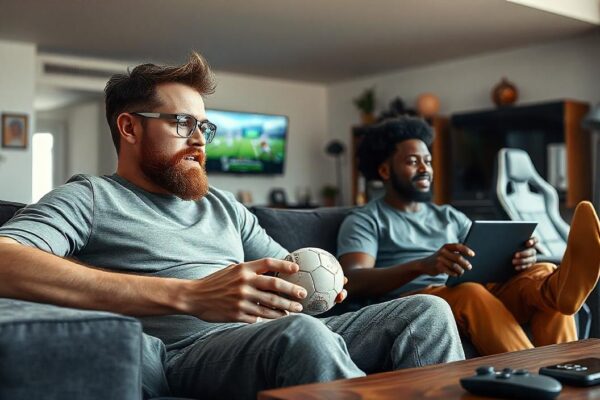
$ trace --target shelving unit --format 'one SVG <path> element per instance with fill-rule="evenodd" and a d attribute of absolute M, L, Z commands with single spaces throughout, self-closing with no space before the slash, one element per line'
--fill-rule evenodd
<path fill-rule="evenodd" d="M 589 103 L 571 100 L 560 100 L 555 101 L 472 112 L 455 114 L 451 118 L 451 146 L 457 147 L 457 143 L 474 143 L 477 136 L 481 139 L 477 151 L 483 154 L 480 164 L 492 167 L 497 150 L 501 147 L 512 147 L 521 148 L 529 153 L 536 168 L 543 178 L 548 180 L 548 145 L 556 143 L 564 143 L 567 184 L 565 195 L 565 207 L 574 208 L 581 200 L 591 200 L 591 135 L 581 127 L 581 121 L 589 110 Z M 453 182 L 460 184 L 466 179 L 461 177 L 460 164 L 450 160 L 453 169 L 450 181 L 451 187 Z M 451 202 L 464 199 L 459 188 L 451 188 Z M 484 195 L 489 195 L 490 188 L 482 188 Z M 486 167 L 484 173 L 489 177 L 492 171 Z M 459 151 L 453 151 L 451 155 L 456 155 Z M 463 197 L 457 200 L 456 196 Z"/>

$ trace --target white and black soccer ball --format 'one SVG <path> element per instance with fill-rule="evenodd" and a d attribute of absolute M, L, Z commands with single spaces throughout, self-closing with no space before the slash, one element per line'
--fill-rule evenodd
<path fill-rule="evenodd" d="M 334 306 L 336 296 L 342 291 L 344 283 L 344 274 L 341 266 L 335 257 L 327 251 L 317 248 L 307 247 L 309 248 L 302 248 L 292 252 L 286 256 L 286 260 L 294 262 L 299 265 L 300 269 L 297 273 L 291 274 L 278 273 L 277 276 L 287 281 L 301 286 L 305 288 L 307 292 L 307 296 L 303 299 L 298 301 L 303 305 L 303 313 L 314 315 L 322 313 L 329 310 Z"/>

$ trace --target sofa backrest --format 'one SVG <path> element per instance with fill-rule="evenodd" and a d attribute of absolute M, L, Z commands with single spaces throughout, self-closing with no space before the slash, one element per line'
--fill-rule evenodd
<path fill-rule="evenodd" d="M 25 204 L 12 202 L 2 201 L 0 199 L 0 227 L 6 222 L 11 219 L 16 212 L 17 211 L 25 206 Z"/>
<path fill-rule="evenodd" d="M 352 208 L 345 207 L 322 208 L 311 210 L 293 210 L 262 207 L 254 207 L 250 209 L 257 217 L 260 224 L 273 239 L 290 251 L 305 247 L 316 247 L 326 250 L 336 256 L 337 247 L 337 236 L 340 225 Z"/>

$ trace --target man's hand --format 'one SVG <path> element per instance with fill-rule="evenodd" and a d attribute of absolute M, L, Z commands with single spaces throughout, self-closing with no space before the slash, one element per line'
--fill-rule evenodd
<path fill-rule="evenodd" d="M 531 237 L 525 244 L 526 249 L 520 252 L 516 252 L 512 261 L 516 271 L 521 271 L 529 268 L 536 263 L 536 256 L 537 252 L 535 247 L 539 242 L 536 237 Z"/>
<path fill-rule="evenodd" d="M 342 290 L 336 297 L 335 301 L 336 303 L 340 303 L 344 301 L 347 297 L 347 293 L 346 289 L 342 289 Z M 344 287 L 348 282 L 348 278 L 346 277 L 344 277 Z"/>
<path fill-rule="evenodd" d="M 301 304 L 289 299 L 301 299 L 307 296 L 306 290 L 302 287 L 273 276 L 263 275 L 268 272 L 295 273 L 299 268 L 297 264 L 288 261 L 273 259 L 262 259 L 250 262 L 231 265 L 202 279 L 191 281 L 189 288 L 182 295 L 182 309 L 187 313 L 207 321 L 218 322 L 240 322 L 253 323 L 261 319 L 275 319 L 286 315 L 290 312 L 300 312 L 302 308 Z"/>
<path fill-rule="evenodd" d="M 441 273 L 445 273 L 451 276 L 459 276 L 463 274 L 465 270 L 471 270 L 472 267 L 469 261 L 464 258 L 464 256 L 468 256 L 472 257 L 476 254 L 469 248 L 462 244 L 454 243 L 456 244 L 446 244 L 440 248 L 437 252 L 421 261 L 422 265 L 422 273 L 433 276 Z"/>

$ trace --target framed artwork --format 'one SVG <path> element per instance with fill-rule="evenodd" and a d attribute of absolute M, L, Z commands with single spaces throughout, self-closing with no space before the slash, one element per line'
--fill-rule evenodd
<path fill-rule="evenodd" d="M 2 114 L 2 148 L 26 149 L 28 144 L 28 116 L 21 114 Z"/>

